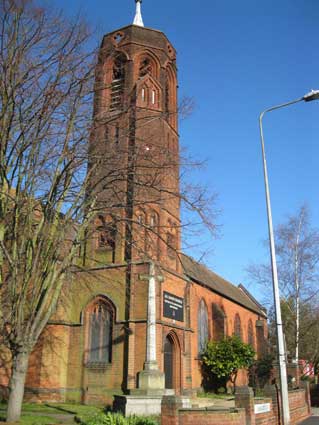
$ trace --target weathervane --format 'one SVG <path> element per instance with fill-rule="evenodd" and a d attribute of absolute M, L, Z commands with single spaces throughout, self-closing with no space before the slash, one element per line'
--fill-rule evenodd
<path fill-rule="evenodd" d="M 144 25 L 141 12 L 141 6 L 142 0 L 135 0 L 136 4 L 136 12 L 135 17 L 133 23 L 133 25 L 141 26 L 144 27 Z"/>

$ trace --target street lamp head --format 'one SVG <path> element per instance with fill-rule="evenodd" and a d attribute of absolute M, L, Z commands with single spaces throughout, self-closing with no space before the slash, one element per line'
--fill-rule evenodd
<path fill-rule="evenodd" d="M 303 96 L 303 100 L 307 102 L 315 100 L 319 100 L 319 90 L 311 90 L 311 91 Z"/>

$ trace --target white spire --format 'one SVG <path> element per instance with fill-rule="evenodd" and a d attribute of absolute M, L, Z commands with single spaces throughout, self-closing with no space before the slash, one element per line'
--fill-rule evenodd
<path fill-rule="evenodd" d="M 136 12 L 135 17 L 133 23 L 133 25 L 141 26 L 144 27 L 144 25 L 141 12 L 141 6 L 142 0 L 135 0 L 136 4 Z"/>

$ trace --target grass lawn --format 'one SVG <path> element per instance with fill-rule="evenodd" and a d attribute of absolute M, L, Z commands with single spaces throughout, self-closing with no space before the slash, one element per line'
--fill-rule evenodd
<path fill-rule="evenodd" d="M 218 394 L 210 392 L 201 392 L 203 393 L 198 393 L 197 396 L 199 398 L 219 399 L 229 400 L 233 400 L 234 399 L 234 395 L 230 394 Z"/>
<path fill-rule="evenodd" d="M 61 424 L 61 420 L 59 420 L 50 416 L 40 415 L 35 416 L 31 414 L 22 414 L 20 421 L 13 424 L 26 425 L 46 425 Z M 0 415 L 0 424 L 1 422 L 5 423 L 5 418 L 6 417 L 1 414 Z M 9 424 L 7 425 L 12 424 L 14 423 L 8 423 Z"/>
<path fill-rule="evenodd" d="M 19 424 L 24 425 L 49 425 L 66 423 L 65 419 L 61 419 L 59 415 L 69 416 L 68 423 L 72 423 L 72 420 L 75 415 L 80 416 L 87 416 L 102 411 L 103 409 L 98 407 L 75 404 L 60 404 L 50 403 L 42 404 L 24 403 L 22 410 L 22 415 Z M 2 403 L 0 405 L 0 423 L 4 422 L 6 413 L 6 404 Z"/>

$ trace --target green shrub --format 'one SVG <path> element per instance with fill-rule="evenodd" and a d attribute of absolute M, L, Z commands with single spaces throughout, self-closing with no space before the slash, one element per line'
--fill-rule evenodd
<path fill-rule="evenodd" d="M 236 336 L 228 337 L 220 341 L 210 341 L 208 342 L 205 350 L 202 355 L 202 360 L 205 367 L 205 372 L 211 374 L 212 381 L 216 377 L 219 379 L 224 379 L 226 383 L 229 379 L 232 383 L 235 390 L 237 374 L 239 369 L 248 369 L 252 364 L 254 359 L 255 353 L 251 345 L 242 342 L 241 339 Z"/>
<path fill-rule="evenodd" d="M 155 421 L 151 419 L 146 417 L 132 416 L 125 418 L 122 414 L 109 412 L 107 413 L 102 413 L 91 416 L 83 421 L 82 422 L 83 425 L 158 425 Z"/>
<path fill-rule="evenodd" d="M 250 385 L 254 388 L 263 388 L 270 380 L 272 374 L 273 366 L 273 355 L 267 354 L 261 358 L 254 362 L 249 371 L 249 375 Z"/>

